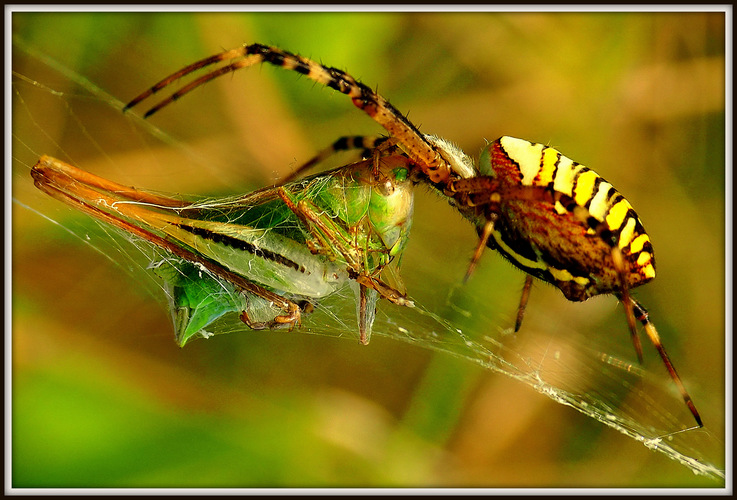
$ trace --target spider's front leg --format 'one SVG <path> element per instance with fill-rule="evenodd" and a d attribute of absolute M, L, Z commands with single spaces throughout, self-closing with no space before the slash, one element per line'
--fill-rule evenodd
<path fill-rule="evenodd" d="M 278 48 L 256 43 L 239 47 L 197 61 L 169 75 L 130 101 L 122 110 L 126 111 L 174 83 L 181 78 L 200 69 L 215 65 L 214 69 L 179 88 L 147 111 L 143 117 L 150 116 L 162 108 L 174 102 L 196 88 L 216 78 L 257 64 L 266 63 L 301 74 L 314 81 L 348 96 L 356 107 L 362 110 L 402 144 L 402 149 L 434 183 L 446 183 L 454 167 L 447 157 L 448 152 L 445 148 L 421 133 L 418 128 L 384 98 L 369 87 L 342 70 L 325 66 L 309 59 Z"/>

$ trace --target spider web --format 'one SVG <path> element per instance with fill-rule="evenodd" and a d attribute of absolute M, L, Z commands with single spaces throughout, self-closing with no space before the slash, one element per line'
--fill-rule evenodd
<path fill-rule="evenodd" d="M 409 250 L 402 263 L 402 274 L 415 307 L 406 309 L 380 300 L 373 331 L 373 337 L 384 337 L 451 355 L 514 379 L 559 403 L 573 408 L 587 416 L 678 462 L 696 474 L 720 480 L 725 477 L 720 460 L 723 445 L 707 428 L 680 432 L 691 425 L 690 416 L 666 375 L 640 368 L 605 343 L 592 343 L 591 339 L 600 335 L 536 316 L 532 306 L 521 332 L 515 335 L 512 329 L 515 298 L 496 305 L 484 285 L 495 278 L 478 273 L 466 287 L 459 284 L 467 263 L 464 258 L 450 263 L 428 256 L 427 242 L 437 240 L 444 228 L 423 228 L 419 218 L 424 207 L 418 206 Z M 30 136 L 16 136 L 13 157 L 13 184 L 29 185 L 33 160 L 24 160 L 45 153 L 42 143 L 49 139 L 64 153 L 64 143 L 48 137 L 45 116 L 30 104 L 30 99 L 40 95 L 65 107 L 68 117 L 77 122 L 77 132 L 87 137 L 91 150 L 108 159 L 111 153 L 99 144 L 93 130 L 77 107 L 92 102 L 100 109 L 107 109 L 106 117 L 117 116 L 120 123 L 150 143 L 152 138 L 176 149 L 204 168 L 217 169 L 208 160 L 153 125 L 134 116 L 118 116 L 122 103 L 89 81 L 16 40 L 16 47 L 37 60 L 65 83 L 66 90 L 60 91 L 30 75 L 15 74 L 13 90 L 16 116 L 23 114 L 42 141 Z M 141 281 L 163 300 L 167 291 L 167 284 L 157 279 L 151 268 L 172 257 L 158 249 L 101 224 L 79 227 L 61 222 L 62 227 Z M 303 326 L 296 333 L 357 339 L 355 294 L 349 287 L 319 302 L 314 313 L 304 317 Z M 216 334 L 235 334 L 249 331 L 234 314 L 227 314 L 207 329 Z M 36 208 L 34 198 L 14 198 L 15 208 L 31 209 L 54 224 L 54 216 Z M 126 166 L 110 159 L 119 173 L 124 174 Z M 475 242 L 469 226 L 469 238 L 462 245 Z M 435 209 L 442 205 L 425 200 Z M 421 283 L 433 283 L 432 287 L 422 288 Z M 625 325 L 622 319 L 622 336 L 626 337 Z M 74 163 L 75 157 L 60 158 Z M 496 289 L 493 294 L 506 293 Z"/>

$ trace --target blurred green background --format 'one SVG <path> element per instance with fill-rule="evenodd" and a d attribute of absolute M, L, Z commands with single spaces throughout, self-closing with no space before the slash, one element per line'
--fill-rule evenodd
<path fill-rule="evenodd" d="M 219 79 L 160 113 L 150 122 L 173 139 L 160 139 L 134 116 L 124 115 L 74 82 L 77 74 L 123 103 L 185 64 L 246 42 L 273 44 L 345 70 L 375 88 L 425 132 L 445 137 L 476 157 L 486 141 L 506 134 L 549 144 L 610 180 L 635 206 L 654 243 L 659 277 L 635 293 L 645 304 L 706 423 L 708 436 L 724 443 L 724 175 L 724 15 L 719 13 L 348 13 L 340 14 L 270 13 L 251 14 L 17 13 L 13 14 L 13 175 L 12 481 L 13 487 L 556 487 L 721 486 L 720 482 L 695 475 L 679 464 L 514 381 L 457 358 L 379 336 L 366 348 L 352 338 L 281 332 L 254 332 L 219 336 L 177 349 L 163 298 L 148 274 L 126 257 L 137 251 L 124 240 L 113 244 L 95 223 L 34 189 L 28 173 L 41 154 L 49 154 L 117 182 L 168 192 L 215 195 L 242 193 L 276 180 L 342 134 L 378 134 L 379 128 L 341 96 L 293 74 L 266 67 Z M 403 274 L 410 293 L 431 310 L 448 295 L 437 283 L 458 283 L 476 239 L 470 227 L 434 196 L 420 192 Z M 571 305 L 554 289 L 539 284 L 533 289 L 526 326 L 550 333 L 563 324 L 582 333 L 595 349 L 635 360 L 622 313 L 611 296 Z M 507 327 L 516 306 L 523 275 L 489 251 L 468 287 L 495 313 L 495 328 Z M 647 371 L 664 372 L 655 352 L 644 340 Z M 722 468 L 725 456 L 718 452 L 707 457 Z"/>

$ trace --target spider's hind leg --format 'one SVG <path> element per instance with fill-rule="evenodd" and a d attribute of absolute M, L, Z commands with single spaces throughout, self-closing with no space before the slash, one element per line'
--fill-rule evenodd
<path fill-rule="evenodd" d="M 637 331 L 636 322 L 640 321 L 652 343 L 658 352 L 670 376 L 676 385 L 683 399 L 693 416 L 699 427 L 704 427 L 701 418 L 691 398 L 676 371 L 662 343 L 655 327 L 650 321 L 646 309 L 630 295 L 627 277 L 629 272 L 628 262 L 616 239 L 606 223 L 596 220 L 585 207 L 575 206 L 569 201 L 567 204 L 568 210 L 594 230 L 597 236 L 610 246 L 613 265 L 619 277 L 620 289 L 615 295 L 620 299 L 624 307 L 629 328 L 638 359 L 642 364 L 642 348 Z M 568 198 L 564 196 L 559 198 Z"/>
<path fill-rule="evenodd" d="M 662 343 L 655 327 L 649 319 L 649 315 L 647 311 L 641 304 L 629 296 L 628 301 L 633 312 L 633 317 L 637 320 L 641 322 L 648 336 L 658 352 L 669 374 L 675 383 L 683 399 L 696 421 L 699 427 L 704 427 L 701 418 L 692 400 L 675 369 Z"/>
<path fill-rule="evenodd" d="M 515 325 L 515 332 L 518 332 L 520 330 L 529 297 L 532 283 L 533 279 L 532 275 L 527 275 L 524 283 L 516 318 Z"/>
<path fill-rule="evenodd" d="M 620 290 L 616 295 L 620 298 L 625 309 L 625 313 L 633 345 L 640 365 L 643 360 L 641 343 L 638 335 L 633 307 L 634 299 L 630 297 L 628 279 L 629 269 L 627 261 L 618 244 L 617 238 L 613 234 L 608 224 L 595 218 L 587 208 L 579 205 L 569 196 L 556 192 L 553 197 L 558 201 L 576 218 L 594 231 L 595 235 L 610 247 L 610 251 L 614 268 L 618 276 Z"/>
<path fill-rule="evenodd" d="M 613 246 L 611 252 L 613 261 L 616 269 L 619 275 L 619 279 L 621 288 L 619 294 L 616 294 L 621 298 L 625 311 L 626 318 L 630 332 L 632 341 L 640 364 L 643 362 L 642 347 L 637 331 L 636 322 L 633 306 L 634 299 L 630 297 L 626 276 L 627 276 L 627 271 L 624 257 L 621 250 L 617 246 Z"/>

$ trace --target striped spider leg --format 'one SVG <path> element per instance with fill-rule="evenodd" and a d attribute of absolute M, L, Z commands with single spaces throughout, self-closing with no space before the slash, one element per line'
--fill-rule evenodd
<path fill-rule="evenodd" d="M 148 117 L 200 86 L 220 76 L 261 63 L 268 63 L 281 68 L 299 73 L 316 82 L 348 95 L 355 106 L 362 110 L 389 132 L 390 136 L 396 140 L 416 168 L 429 178 L 431 183 L 444 187 L 451 177 L 471 177 L 475 172 L 472 161 L 452 144 L 436 137 L 424 134 L 384 98 L 364 84 L 342 70 L 325 66 L 304 57 L 277 48 L 259 44 L 250 44 L 215 55 L 190 64 L 160 81 L 133 99 L 124 108 L 124 112 L 171 85 L 178 80 L 200 69 L 221 63 L 227 63 L 186 84 L 150 108 L 143 116 Z"/>
<path fill-rule="evenodd" d="M 456 200 L 458 209 L 476 225 L 480 240 L 469 269 L 469 274 L 485 247 L 496 249 L 513 264 L 528 274 L 517 318 L 516 329 L 520 326 L 532 276 L 555 285 L 570 301 L 582 301 L 599 294 L 614 294 L 622 301 L 638 359 L 642 360 L 641 347 L 636 328 L 636 320 L 642 324 L 699 427 L 703 426 L 700 416 L 673 365 L 646 310 L 630 294 L 630 290 L 653 279 L 656 273 L 652 245 L 637 214 L 627 200 L 611 185 L 590 169 L 569 159 L 553 148 L 510 137 L 502 137 L 486 147 L 482 153 L 479 168 L 482 176 L 454 181 L 446 192 Z"/>
<path fill-rule="evenodd" d="M 412 306 L 403 293 L 379 277 L 398 272 L 398 264 L 408 237 L 412 217 L 413 184 L 408 178 L 408 158 L 396 155 L 380 159 L 379 167 L 383 184 L 377 187 L 374 178 L 375 161 L 368 160 L 276 188 L 266 188 L 241 197 L 191 202 L 157 195 L 106 180 L 50 157 L 43 156 L 31 172 L 37 187 L 51 196 L 171 253 L 174 257 L 158 274 L 169 277 L 178 342 L 183 345 L 196 335 L 206 336 L 205 327 L 227 312 L 240 312 L 241 321 L 255 329 L 299 326 L 302 313 L 311 311 L 314 302 L 355 283 L 358 288 L 358 319 L 360 340 L 365 343 L 369 342 L 378 297 L 384 297 L 399 305 Z"/>
<path fill-rule="evenodd" d="M 325 160 L 339 152 L 355 150 L 361 151 L 361 159 L 367 159 L 383 155 L 396 142 L 385 136 L 345 136 L 339 138 L 330 145 L 319 152 L 312 158 L 289 174 L 278 181 L 275 185 L 280 185 L 293 181 Z"/>

